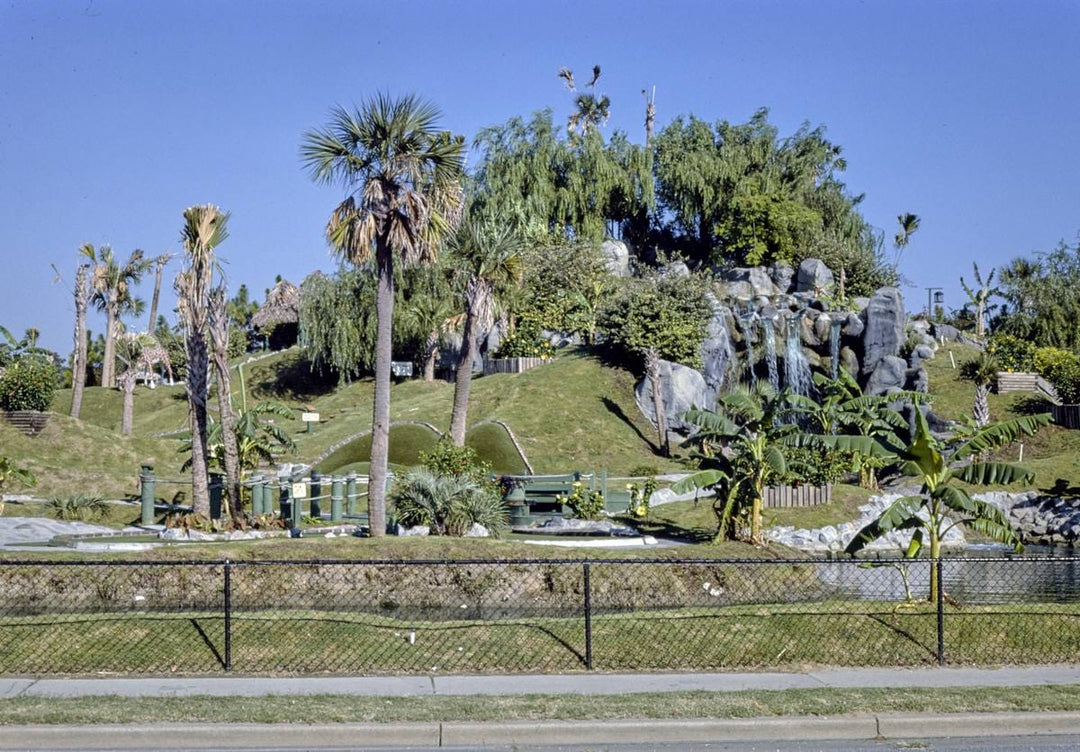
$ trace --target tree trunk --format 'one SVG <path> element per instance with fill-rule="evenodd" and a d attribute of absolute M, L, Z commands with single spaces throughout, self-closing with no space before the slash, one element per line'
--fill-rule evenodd
<path fill-rule="evenodd" d="M 973 416 L 976 426 L 982 428 L 990 424 L 990 416 L 988 402 L 988 397 L 991 387 L 987 384 L 977 384 L 975 390 L 975 399 L 973 409 Z"/>
<path fill-rule="evenodd" d="M 423 378 L 425 382 L 430 382 L 434 381 L 435 366 L 438 352 L 439 336 L 439 330 L 437 329 L 429 333 L 425 343 L 424 356 Z"/>
<path fill-rule="evenodd" d="M 156 331 L 156 320 L 160 291 L 162 280 L 164 264 L 158 261 L 156 269 L 154 288 L 150 307 L 149 318 L 149 322 L 147 331 L 152 334 Z"/>
<path fill-rule="evenodd" d="M 671 453 L 667 434 L 666 417 L 661 386 L 659 356 L 656 348 L 648 348 L 645 352 L 645 362 L 646 372 L 650 382 L 651 392 L 654 408 L 658 434 L 658 447 L 661 454 L 666 457 Z"/>
<path fill-rule="evenodd" d="M 119 384 L 123 393 L 122 406 L 121 434 L 125 436 L 130 436 L 132 432 L 133 420 L 133 408 L 134 394 L 136 383 L 135 374 L 132 364 L 119 378 Z"/>
<path fill-rule="evenodd" d="M 980 299 L 977 306 L 976 335 L 977 338 L 982 338 L 985 333 L 985 300 Z"/>
<path fill-rule="evenodd" d="M 467 421 L 468 404 L 476 346 L 476 319 L 471 304 L 467 310 L 461 350 L 458 359 L 451 422 L 451 438 L 455 446 L 464 446 Z"/>
<path fill-rule="evenodd" d="M 763 517 L 763 500 L 764 484 L 762 480 L 756 480 L 754 484 L 754 494 L 751 507 L 751 526 L 750 535 L 752 544 L 759 545 L 763 543 L 762 537 Z"/>
<path fill-rule="evenodd" d="M 938 569 L 935 563 L 931 563 L 930 574 L 929 601 L 932 603 L 937 603 L 939 589 L 942 584 L 939 580 L 938 575 Z M 934 530 L 930 528 L 930 558 L 933 560 L 940 558 L 940 542 Z M 931 520 L 931 527 L 933 524 L 933 520 Z"/>
<path fill-rule="evenodd" d="M 119 317 L 118 304 L 110 292 L 110 298 L 106 305 L 106 313 L 107 319 L 102 370 L 102 386 L 106 388 L 112 388 L 116 387 L 115 372 L 115 344 L 116 330 Z"/>
<path fill-rule="evenodd" d="M 207 443 L 207 348 L 204 332 L 200 329 L 194 329 L 189 325 L 185 342 L 187 354 L 187 390 L 189 405 L 189 414 L 192 436 L 191 440 L 192 452 L 192 500 L 193 512 L 200 517 L 210 518 Z"/>
<path fill-rule="evenodd" d="M 386 531 L 386 489 L 389 436 L 390 385 L 392 350 L 392 324 L 394 301 L 393 256 L 385 237 L 379 236 L 376 242 L 377 287 L 376 302 L 377 330 L 375 354 L 375 369 L 371 459 L 369 475 L 369 504 L 370 536 L 375 537 L 384 536 Z"/>
<path fill-rule="evenodd" d="M 231 401 L 231 380 L 228 363 L 229 320 L 227 315 L 224 289 L 218 287 L 210 296 L 210 331 L 214 363 L 218 386 L 219 419 L 221 431 L 226 480 L 226 489 L 229 499 L 230 517 L 237 522 L 243 521 L 243 502 L 241 494 L 241 472 L 236 429 L 236 418 Z"/>
<path fill-rule="evenodd" d="M 88 295 L 87 282 L 89 266 L 84 264 L 78 267 L 76 277 L 74 294 L 76 318 L 74 336 L 74 355 L 72 373 L 73 396 L 70 417 L 79 419 L 85 386 L 88 355 L 87 328 L 86 320 Z"/>

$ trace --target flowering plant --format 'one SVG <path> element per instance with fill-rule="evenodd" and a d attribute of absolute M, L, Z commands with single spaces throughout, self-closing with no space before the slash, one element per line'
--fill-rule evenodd
<path fill-rule="evenodd" d="M 594 520 L 602 516 L 605 505 L 604 495 L 598 491 L 585 489 L 581 481 L 572 483 L 570 495 L 556 497 L 558 501 L 570 507 L 575 519 Z"/>
<path fill-rule="evenodd" d="M 649 509 L 649 500 L 658 487 L 658 483 L 654 477 L 650 477 L 641 485 L 634 483 L 629 483 L 626 487 L 630 494 L 630 499 L 627 510 L 629 514 L 641 518 L 647 516 Z"/>

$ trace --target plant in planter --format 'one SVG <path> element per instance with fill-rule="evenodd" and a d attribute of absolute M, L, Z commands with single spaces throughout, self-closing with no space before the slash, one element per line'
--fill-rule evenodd
<path fill-rule="evenodd" d="M 1033 359 L 1036 370 L 1053 385 L 1063 403 L 1067 405 L 1073 405 L 1080 404 L 1080 357 L 1073 352 L 1057 348 L 1048 347 L 1036 350 Z"/>
<path fill-rule="evenodd" d="M 999 363 L 1001 369 L 1010 372 L 1029 372 L 1034 370 L 1034 360 L 1035 346 L 1031 341 L 1007 334 L 996 333 L 990 337 L 986 352 L 995 356 Z"/>

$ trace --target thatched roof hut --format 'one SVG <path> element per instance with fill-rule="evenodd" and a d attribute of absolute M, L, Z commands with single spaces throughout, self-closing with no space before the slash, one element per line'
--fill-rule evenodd
<path fill-rule="evenodd" d="M 284 324 L 298 325 L 299 319 L 299 312 L 300 296 L 298 288 L 286 280 L 281 280 L 269 292 L 266 300 L 253 315 L 251 323 L 254 328 L 262 330 L 269 330 Z"/>

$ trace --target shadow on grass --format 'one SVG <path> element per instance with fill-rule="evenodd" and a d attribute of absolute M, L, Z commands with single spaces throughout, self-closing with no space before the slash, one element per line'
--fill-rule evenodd
<path fill-rule="evenodd" d="M 196 618 L 191 618 L 190 623 L 204 644 L 210 651 L 221 668 L 225 670 L 226 663 L 223 657 L 220 653 L 215 645 Z"/>
<path fill-rule="evenodd" d="M 636 433 L 640 439 L 648 445 L 654 454 L 660 455 L 660 451 L 655 442 L 643 434 L 640 429 L 625 413 L 619 405 L 608 397 L 603 397 L 602 401 L 606 409 L 620 419 Z"/>
<path fill-rule="evenodd" d="M 1017 398 L 1012 405 L 1012 411 L 1021 415 L 1034 415 L 1051 412 L 1052 404 L 1046 399 L 1042 397 L 1034 395 L 1028 395 Z"/>

